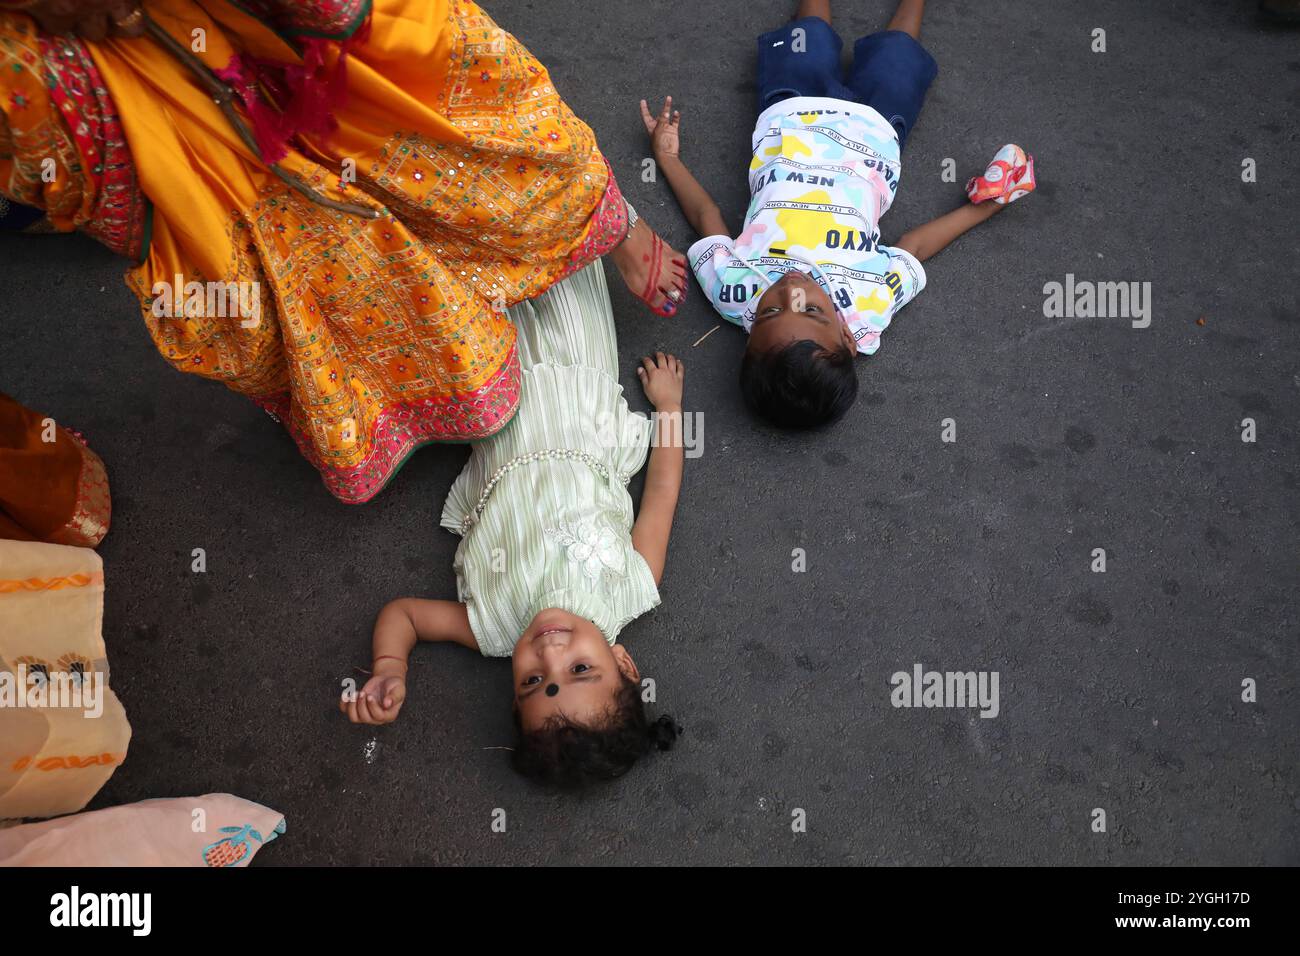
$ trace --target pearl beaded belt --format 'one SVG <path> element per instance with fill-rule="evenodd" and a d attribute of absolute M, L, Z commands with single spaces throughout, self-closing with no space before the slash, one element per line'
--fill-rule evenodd
<path fill-rule="evenodd" d="M 572 449 L 549 449 L 519 455 L 499 467 L 489 478 L 477 503 L 467 516 L 461 521 L 461 534 L 466 534 L 479 519 L 494 489 L 507 473 L 520 466 L 546 460 L 571 460 L 583 463 L 605 480 L 611 479 L 611 471 L 599 458 L 588 452 Z M 625 485 L 630 481 L 631 475 L 615 471 L 612 475 Z"/>

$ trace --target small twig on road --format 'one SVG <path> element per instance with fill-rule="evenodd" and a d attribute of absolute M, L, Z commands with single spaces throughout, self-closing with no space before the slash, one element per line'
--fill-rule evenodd
<path fill-rule="evenodd" d="M 722 326 L 717 325 L 694 343 L 692 347 L 697 347 L 715 331 Z"/>

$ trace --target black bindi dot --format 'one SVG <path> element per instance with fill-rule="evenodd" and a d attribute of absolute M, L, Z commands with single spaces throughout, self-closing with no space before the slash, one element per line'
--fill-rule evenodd
<path fill-rule="evenodd" d="M 558 684 L 552 683 L 546 687 L 545 692 L 548 697 L 553 697 L 557 695 L 559 691 Z"/>

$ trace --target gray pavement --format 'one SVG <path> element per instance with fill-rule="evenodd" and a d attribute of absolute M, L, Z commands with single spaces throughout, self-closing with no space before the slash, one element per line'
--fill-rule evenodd
<path fill-rule="evenodd" d="M 510 773 L 509 667 L 448 645 L 417 650 L 410 697 L 398 724 L 378 730 L 349 726 L 333 707 L 340 680 L 365 661 L 375 611 L 394 596 L 453 597 L 453 538 L 436 520 L 465 448 L 426 448 L 371 505 L 337 504 L 276 422 L 222 386 L 173 372 L 154 352 L 121 276 L 123 264 L 85 238 L 0 239 L 4 310 L 0 389 L 82 431 L 110 469 L 116 514 L 106 543 L 106 634 L 115 685 L 135 728 L 129 757 L 91 806 L 228 790 L 284 811 L 289 832 L 257 858 L 259 864 L 637 863 L 1300 864 L 1300 713 L 1296 690 L 1300 234 L 1300 33 L 1261 28 L 1251 2 L 933 2 L 922 37 L 942 68 L 906 153 L 898 200 L 882 224 L 887 239 L 956 205 L 962 191 L 940 175 L 952 157 L 962 183 L 1006 140 L 1037 154 L 1040 191 L 930 262 L 928 289 L 900 314 L 875 357 L 861 360 L 862 400 L 838 427 L 820 435 L 778 435 L 747 416 L 734 383 L 743 337 L 729 326 L 692 345 L 718 322 L 696 288 L 677 320 L 652 318 L 613 282 L 625 384 L 643 408 L 632 359 L 652 349 L 673 350 L 687 361 L 687 408 L 705 412 L 705 455 L 689 463 L 660 608 L 624 631 L 628 646 L 686 732 L 679 749 L 580 799 L 538 792 Z M 735 223 L 748 202 L 744 176 L 753 111 L 753 36 L 789 15 L 785 0 L 487 2 L 487 9 L 540 56 L 573 109 L 593 126 L 631 201 L 679 249 L 693 240 L 664 183 L 644 183 L 637 99 L 673 93 L 684 113 L 685 156 Z M 998 671 L 1001 713 L 891 707 L 889 676 L 919 663 L 927 669 Z M 1043 285 L 1067 278 L 1152 283 L 1153 320 L 1045 318 Z M 847 39 L 883 26 L 890 4 L 839 3 L 836 25 Z M 207 574 L 189 572 L 193 547 L 207 549 Z M 957 442 L 939 441 L 943 418 L 956 419 Z M 1107 833 L 1091 832 L 1092 809 L 1106 809 Z M 1106 29 L 1107 53 L 1090 52 L 1095 27 Z M 1093 548 L 1106 549 L 1107 572 L 1090 571 Z M 1258 441 L 1240 440 L 1242 418 L 1256 420 Z M 794 808 L 807 811 L 807 833 L 791 833 Z M 507 811 L 507 833 L 491 832 L 493 809 Z M 1245 157 L 1257 161 L 1258 182 L 1240 180 Z M 1258 702 L 1241 701 L 1243 679 L 1257 681 Z M 791 571 L 794 548 L 806 549 L 807 572 Z"/>

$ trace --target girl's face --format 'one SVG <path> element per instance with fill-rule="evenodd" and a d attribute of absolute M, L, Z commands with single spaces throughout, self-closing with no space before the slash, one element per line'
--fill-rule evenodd
<path fill-rule="evenodd" d="M 595 724 L 613 707 L 616 692 L 625 678 L 640 681 L 639 674 L 631 657 L 621 645 L 610 646 L 599 628 L 591 622 L 561 609 L 545 609 L 534 618 L 516 644 L 512 657 L 515 703 L 523 730 L 530 731 L 541 728 L 549 718 L 561 714 L 576 724 Z"/>

